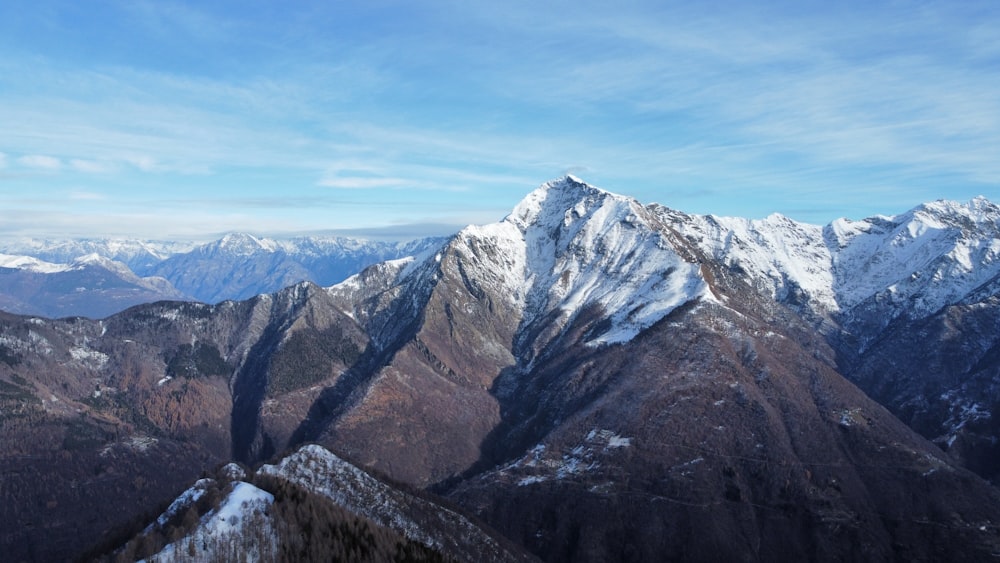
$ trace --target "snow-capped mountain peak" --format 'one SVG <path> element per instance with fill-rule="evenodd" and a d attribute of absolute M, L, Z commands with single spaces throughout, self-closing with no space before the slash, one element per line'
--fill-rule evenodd
<path fill-rule="evenodd" d="M 231 254 L 243 256 L 249 256 L 259 252 L 276 252 L 279 248 L 278 243 L 272 240 L 264 238 L 259 238 L 247 233 L 228 233 L 219 240 L 206 246 L 206 249 L 210 249 L 214 251 L 222 251 Z"/>
<path fill-rule="evenodd" d="M 576 207 L 599 201 L 607 197 L 624 198 L 590 185 L 570 174 L 560 179 L 547 182 L 527 195 L 514 209 L 507 219 L 523 229 L 534 224 L 554 225 L 558 221 L 562 221 L 570 208 L 579 211 Z"/>
<path fill-rule="evenodd" d="M 966 298 L 973 290 L 1000 277 L 1000 207 L 981 196 L 965 203 L 943 200 L 925 203 L 897 216 L 878 215 L 861 220 L 839 219 L 824 227 L 801 223 L 776 212 L 763 219 L 690 215 L 657 205 L 644 207 L 634 200 L 592 187 L 576 178 L 568 177 L 545 184 L 530 194 L 506 220 L 522 233 L 526 244 L 525 262 L 529 267 L 526 279 L 537 276 L 536 285 L 551 287 L 542 294 L 536 288 L 527 309 L 546 310 L 557 307 L 571 311 L 595 300 L 599 278 L 613 279 L 622 287 L 623 268 L 611 266 L 615 248 L 634 248 L 647 231 L 661 232 L 646 219 L 650 212 L 712 258 L 741 273 L 754 286 L 782 302 L 827 318 L 836 317 L 839 323 L 874 322 L 882 326 L 901 316 L 920 318 Z M 619 299 L 607 297 L 596 300 L 614 311 Z M 623 295 L 623 290 L 604 294 Z"/>
<path fill-rule="evenodd" d="M 682 255 L 656 215 L 631 198 L 604 191 L 570 176 L 544 184 L 524 198 L 505 219 L 493 224 L 466 227 L 440 248 L 389 272 L 378 266 L 332 289 L 336 294 L 360 291 L 371 296 L 374 309 L 361 308 L 351 312 L 357 318 L 393 318 L 398 326 L 401 318 L 420 314 L 420 296 L 428 297 L 439 282 L 454 283 L 445 290 L 450 300 L 471 298 L 489 303 L 486 308 L 493 316 L 496 306 L 502 304 L 504 318 L 512 321 L 518 346 L 527 346 L 539 351 L 575 324 L 587 333 L 583 341 L 592 346 L 627 342 L 683 304 L 702 299 L 714 299 L 697 263 Z M 379 313 L 392 302 L 384 298 L 391 294 L 408 296 L 398 310 L 388 315 Z M 480 309 L 473 302 L 458 305 L 469 314 Z M 378 330 L 378 334 L 396 334 L 391 330 Z"/>
<path fill-rule="evenodd" d="M 126 264 L 110 259 L 95 252 L 84 255 L 77 258 L 69 265 L 68 270 L 81 270 L 89 268 L 100 268 L 111 272 L 125 280 L 132 281 L 139 281 L 140 279 Z"/>
<path fill-rule="evenodd" d="M 76 266 L 99 265 L 103 266 L 114 262 L 110 259 L 106 258 L 95 252 L 96 253 L 89 253 L 78 257 L 74 260 L 73 265 Z"/>
<path fill-rule="evenodd" d="M 938 220 L 945 221 L 961 218 L 968 219 L 975 224 L 996 223 L 1000 218 L 1000 207 L 982 196 L 978 196 L 965 203 L 948 200 L 938 200 L 922 204 L 913 210 L 914 215 L 920 214 L 937 218 Z M 961 226 L 968 226 L 966 223 Z"/>
<path fill-rule="evenodd" d="M 610 193 L 570 176 L 543 185 L 526 196 L 503 221 L 497 224 L 464 229 L 456 238 L 456 244 L 471 248 L 477 244 L 468 241 L 487 239 L 498 261 L 497 270 L 505 272 L 498 294 L 513 296 L 521 305 L 526 323 L 543 320 L 563 327 L 574 321 L 582 311 L 598 306 L 609 321 L 601 332 L 591 334 L 590 343 L 617 343 L 629 340 L 683 303 L 711 295 L 697 265 L 684 260 L 654 224 L 656 218 L 634 199 Z M 494 278 L 489 273 L 482 278 Z"/>

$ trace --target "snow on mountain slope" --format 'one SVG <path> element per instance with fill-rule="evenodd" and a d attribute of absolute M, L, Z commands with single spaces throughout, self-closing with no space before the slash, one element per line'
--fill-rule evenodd
<path fill-rule="evenodd" d="M 524 281 L 527 316 L 537 316 L 555 310 L 569 323 L 587 306 L 600 305 L 610 316 L 610 327 L 592 339 L 593 343 L 618 343 L 627 341 L 665 316 L 675 308 L 695 299 L 712 297 L 697 264 L 686 262 L 652 223 L 653 218 L 638 201 L 592 187 L 571 176 L 547 183 L 527 196 L 504 221 L 518 228 L 524 248 L 525 264 Z"/>
<path fill-rule="evenodd" d="M 207 253 L 225 253 L 240 256 L 248 256 L 258 252 L 274 252 L 279 249 L 279 245 L 276 241 L 264 238 L 259 238 L 246 233 L 231 233 L 216 241 L 198 248 Z"/>
<path fill-rule="evenodd" d="M 272 465 L 265 465 L 249 476 L 240 466 L 231 463 L 216 471 L 216 478 L 203 478 L 179 495 L 154 522 L 116 551 L 114 560 L 171 562 L 262 561 L 474 561 L 510 563 L 536 560 L 456 511 L 440 504 L 428 495 L 416 494 L 378 479 L 317 445 L 306 445 Z"/>
<path fill-rule="evenodd" d="M 848 325 L 857 322 L 873 323 L 875 331 L 897 317 L 923 318 L 948 305 L 958 303 L 975 290 L 1000 274 L 1000 208 L 981 197 L 965 204 L 938 200 L 896 216 L 877 216 L 858 221 L 840 219 L 824 227 L 800 223 L 776 214 L 762 220 L 692 215 L 653 205 L 664 221 L 713 258 L 746 275 L 752 283 L 781 302 L 803 306 L 823 316 L 831 316 Z"/>
<path fill-rule="evenodd" d="M 147 300 L 178 298 L 214 303 L 230 299 L 242 299 L 276 291 L 302 281 L 309 281 L 324 286 L 336 283 L 374 263 L 416 254 L 430 247 L 440 245 L 443 239 L 421 239 L 405 242 L 388 242 L 339 237 L 298 237 L 286 239 L 263 238 L 245 233 L 230 233 L 218 240 L 200 245 L 194 243 L 108 239 L 0 241 L 0 267 L 39 274 L 58 274 L 88 266 L 102 268 L 131 283 L 146 287 L 135 279 L 154 280 L 155 289 L 164 293 Z M 34 314 L 48 314 L 52 310 L 43 300 L 3 294 L 0 290 L 0 306 L 9 311 Z M 70 309 L 57 313 L 92 315 L 95 309 Z M 111 313 L 144 300 L 138 298 L 117 309 L 111 307 L 99 309 Z M 79 287 L 94 289 L 83 284 L 64 290 L 71 294 Z"/>
<path fill-rule="evenodd" d="M 190 242 L 154 241 L 114 239 L 88 239 L 66 240 L 24 239 L 0 243 L 0 249 L 4 253 L 31 256 L 49 262 L 61 264 L 71 263 L 81 256 L 95 253 L 105 258 L 124 263 L 139 276 L 148 275 L 151 267 L 170 256 L 179 253 L 188 252 L 196 245 Z"/>
<path fill-rule="evenodd" d="M 824 227 L 800 223 L 778 214 L 759 220 L 686 214 L 658 205 L 643 206 L 631 198 L 611 194 L 569 176 L 547 183 L 530 193 L 504 220 L 491 225 L 467 227 L 447 243 L 464 256 L 475 256 L 488 266 L 481 271 L 460 273 L 497 288 L 523 314 L 526 325 L 546 319 L 555 332 L 573 322 L 583 312 L 598 306 L 609 319 L 603 331 L 588 338 L 593 344 L 625 342 L 684 302 L 711 296 L 696 264 L 682 258 L 668 240 L 671 229 L 779 301 L 859 331 L 878 330 L 897 317 L 923 318 L 950 304 L 960 303 L 987 282 L 1000 280 L 1000 208 L 981 197 L 964 204 L 946 201 L 930 202 L 898 216 L 877 216 L 857 221 L 840 219 Z M 90 263 L 142 287 L 169 294 L 173 287 L 127 275 L 121 262 L 136 272 L 157 274 L 189 297 L 211 303 L 271 292 L 306 279 L 327 287 L 376 262 L 426 254 L 399 272 L 403 278 L 419 270 L 433 270 L 428 252 L 445 246 L 444 239 L 391 243 L 335 237 L 303 237 L 279 240 L 233 232 L 217 241 L 193 248 L 179 243 L 108 240 L 56 241 L 23 241 L 3 247 L 16 255 L 0 256 L 0 266 L 39 273 L 61 273 Z M 479 256 L 489 246 L 492 256 Z"/>
<path fill-rule="evenodd" d="M 389 488 L 362 470 L 338 457 L 320 446 L 307 445 L 283 459 L 276 465 L 264 465 L 259 470 L 260 474 L 280 476 L 313 492 L 323 495 L 351 512 L 392 528 L 426 545 L 440 547 L 440 542 L 426 535 L 417 524 L 406 513 L 405 500 L 399 492 Z"/>
<path fill-rule="evenodd" d="M 855 306 L 875 296 L 893 304 L 912 318 L 921 318 L 960 301 L 969 293 L 1000 273 L 1000 208 L 983 198 L 977 198 L 965 204 L 948 201 L 938 201 L 922 205 L 906 213 L 892 217 L 875 217 L 855 222 L 842 219 L 832 223 L 824 231 L 824 237 L 834 251 L 832 264 L 840 302 L 845 309 Z"/>
<path fill-rule="evenodd" d="M 52 317 L 79 316 L 102 318 L 137 304 L 169 299 L 186 300 L 185 296 L 163 278 L 137 276 L 125 264 L 91 253 L 66 264 L 55 264 L 24 256 L 0 256 L 0 308 L 8 312 Z"/>
<path fill-rule="evenodd" d="M 101 268 L 117 275 L 125 279 L 132 281 L 141 279 L 124 263 L 115 261 L 95 253 L 85 255 L 81 256 L 68 265 L 67 271 L 78 270 L 83 270 L 89 267 L 96 267 Z"/>
<path fill-rule="evenodd" d="M 265 293 L 273 292 L 301 281 L 310 281 L 319 285 L 328 286 L 339 282 L 370 265 L 384 260 L 400 258 L 439 244 L 438 239 L 423 239 L 405 243 L 392 243 L 331 237 L 302 237 L 286 240 L 260 238 L 244 233 L 233 233 L 213 242 L 199 246 L 189 252 L 169 257 L 154 267 L 153 272 L 169 280 L 179 289 L 198 300 L 213 303 L 229 299 L 242 299 Z"/>
<path fill-rule="evenodd" d="M 47 274 L 61 272 L 68 270 L 69 266 L 65 264 L 57 264 L 44 261 L 34 257 L 18 255 L 0 254 L 0 267 L 5 268 L 21 270 L 31 272 Z"/>
<path fill-rule="evenodd" d="M 98 253 L 91 253 L 77 257 L 69 263 L 55 263 L 47 262 L 31 256 L 24 256 L 0 254 L 0 267 L 41 274 L 52 274 L 86 270 L 92 268 L 104 270 L 128 282 L 145 287 L 160 289 L 164 288 L 170 284 L 161 278 L 142 278 L 135 274 L 125 263 L 113 260 Z"/>
<path fill-rule="evenodd" d="M 652 206 L 664 221 L 702 249 L 710 257 L 746 275 L 754 285 L 781 301 L 807 301 L 812 308 L 826 312 L 839 311 L 836 288 L 830 266 L 831 254 L 823 239 L 821 227 L 800 223 L 779 214 L 774 214 L 762 220 L 725 217 L 690 215 L 660 206 Z"/>
<path fill-rule="evenodd" d="M 190 535 L 168 545 L 147 560 L 160 562 L 201 561 L 207 562 L 231 560 L 234 549 L 240 549 L 241 560 L 249 562 L 273 561 L 276 554 L 241 550 L 248 543 L 241 540 L 245 536 L 260 534 L 271 537 L 275 535 L 267 512 L 274 499 L 272 494 L 246 482 L 235 481 L 231 490 L 218 507 L 202 517 L 200 523 Z M 207 479 L 203 479 L 182 494 L 169 508 L 177 511 L 191 505 L 204 494 Z M 276 541 L 251 543 L 254 548 L 274 548 Z M 172 516 L 169 510 L 157 520 L 161 526 Z"/>

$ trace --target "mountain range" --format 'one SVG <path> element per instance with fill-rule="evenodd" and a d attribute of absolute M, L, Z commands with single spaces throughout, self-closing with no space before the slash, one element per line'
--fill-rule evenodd
<path fill-rule="evenodd" d="M 170 301 L 139 305 L 100 320 L 3 315 L 0 319 L 0 430 L 8 447 L 0 454 L 2 545 L 14 561 L 137 556 L 236 547 L 260 560 L 294 559 L 288 538 L 304 532 L 288 506 L 306 506 L 339 531 L 337 550 L 409 549 L 415 559 L 576 561 L 993 560 L 1000 549 L 997 430 L 992 418 L 1000 360 L 997 289 L 1000 210 L 987 200 L 929 203 L 903 214 L 812 227 L 775 214 L 761 221 L 693 215 L 607 192 L 569 176 L 536 188 L 500 223 L 465 228 L 449 239 L 420 242 L 329 287 L 303 281 L 274 292 L 210 304 Z M 231 461 L 242 465 L 208 481 L 195 481 Z M 233 236 L 226 245 L 254 251 L 255 239 Z M 222 262 L 208 286 L 233 277 Z M 212 261 L 189 250 L 191 269 Z M 232 287 L 256 288 L 250 275 Z"/>
<path fill-rule="evenodd" d="M 162 300 L 186 300 L 210 303 L 249 298 L 259 294 L 274 292 L 304 280 L 326 286 L 335 284 L 371 264 L 412 254 L 441 243 L 441 239 L 421 239 L 405 242 L 372 241 L 340 237 L 299 237 L 283 240 L 256 237 L 245 233 L 231 233 L 216 241 L 198 245 L 177 242 L 99 239 L 79 240 L 14 240 L 0 244 L 0 310 L 54 318 L 74 316 L 104 318 L 134 305 Z"/>

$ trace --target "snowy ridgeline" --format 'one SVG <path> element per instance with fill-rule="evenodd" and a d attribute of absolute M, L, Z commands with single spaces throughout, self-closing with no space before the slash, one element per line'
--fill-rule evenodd
<path fill-rule="evenodd" d="M 335 522 L 302 507 L 309 504 L 303 494 L 314 495 L 354 518 L 353 525 L 364 541 L 377 543 L 361 549 L 370 554 L 371 549 L 407 549 L 400 541 L 410 541 L 424 549 L 448 554 L 460 560 L 482 559 L 478 554 L 487 554 L 487 560 L 514 561 L 496 541 L 465 517 L 451 510 L 388 485 L 319 446 L 306 445 L 274 465 L 263 465 L 255 475 L 249 477 L 238 465 L 231 464 L 221 469 L 219 479 L 202 478 L 174 500 L 162 515 L 139 536 L 117 553 L 127 558 L 137 554 L 143 560 L 163 563 L 184 562 L 245 561 L 254 562 L 279 560 L 300 549 L 315 548 L 297 526 L 304 524 L 313 533 L 327 528 L 343 531 L 352 525 L 341 516 Z M 168 542 L 157 544 L 154 538 L 168 535 Z M 293 515 L 302 522 L 288 522 L 289 514 Z M 301 547 L 289 546 L 289 542 L 305 542 Z M 386 530 L 381 536 L 371 526 Z M 335 554 L 321 555 L 336 558 Z"/>
<path fill-rule="evenodd" d="M 259 474 L 278 476 L 331 500 L 348 511 L 399 533 L 409 540 L 463 559 L 485 553 L 493 555 L 505 553 L 495 539 L 459 513 L 387 485 L 318 445 L 306 445 L 293 454 L 284 458 L 276 465 L 266 465 L 260 468 Z M 507 556 L 498 556 L 498 560 L 508 560 Z"/>
<path fill-rule="evenodd" d="M 582 312 L 598 307 L 610 321 L 603 331 L 589 336 L 591 344 L 626 342 L 686 302 L 714 299 L 697 262 L 701 259 L 717 260 L 780 301 L 799 304 L 822 316 L 853 315 L 864 309 L 888 321 L 899 316 L 920 318 L 967 299 L 979 288 L 1000 276 L 1000 208 L 980 197 L 965 204 L 943 201 L 929 203 L 897 216 L 878 216 L 858 221 L 838 220 L 825 227 L 803 224 L 776 213 L 762 220 L 691 215 L 606 192 L 572 177 L 547 183 L 529 194 L 502 222 L 464 228 L 443 248 L 394 265 L 385 287 L 403 287 L 438 267 L 446 268 L 448 252 L 460 258 L 461 278 L 487 288 L 489 294 L 508 298 L 527 323 L 544 318 L 568 325 Z M 342 295 L 364 290 L 361 274 L 333 289 Z M 705 258 L 694 258 L 683 244 L 694 244 Z"/>
<path fill-rule="evenodd" d="M 610 327 L 590 338 L 593 344 L 627 341 L 686 302 L 714 299 L 696 261 L 671 235 L 695 245 L 706 259 L 719 261 L 780 301 L 799 304 L 820 315 L 844 318 L 865 314 L 888 321 L 898 317 L 923 318 L 949 305 L 976 299 L 976 290 L 1000 282 L 1000 208 L 981 197 L 964 204 L 942 201 L 929 203 L 897 216 L 878 216 L 858 221 L 840 219 L 824 227 L 800 223 L 778 214 L 759 220 L 684 214 L 658 205 L 643 206 L 633 199 L 611 194 L 570 177 L 546 184 L 531 193 L 500 223 L 464 228 L 451 243 L 451 249 L 466 258 L 462 275 L 492 286 L 492 294 L 510 297 L 528 322 L 555 314 L 566 325 L 589 307 L 598 306 L 609 315 Z M 401 270 L 400 278 L 419 270 L 416 263 Z"/>
<path fill-rule="evenodd" d="M 241 560 L 248 561 L 270 561 L 275 559 L 278 541 L 269 516 L 269 507 L 274 501 L 274 495 L 249 483 L 237 481 L 218 507 L 202 517 L 196 527 L 186 536 L 166 545 L 162 550 L 144 560 L 154 562 L 204 562 Z M 208 479 L 202 479 L 176 499 L 157 521 L 157 525 L 162 526 L 188 509 L 204 495 L 207 488 L 216 484 Z"/>
<path fill-rule="evenodd" d="M 80 261 L 83 257 L 94 256 L 125 264 L 142 276 L 147 269 L 156 264 L 179 256 L 191 254 L 216 256 L 225 254 L 243 256 L 281 252 L 291 256 L 318 257 L 330 257 L 388 253 L 403 256 L 424 246 L 424 239 L 408 242 L 386 242 L 344 237 L 298 237 L 283 239 L 260 237 L 245 233 L 230 233 L 217 240 L 201 244 L 188 241 L 161 241 L 118 239 L 70 239 L 62 240 L 26 239 L 0 242 L 0 265 L 7 267 L 30 266 L 29 256 L 41 263 L 55 264 L 61 267 Z M 17 257 L 24 263 L 17 264 Z"/>
<path fill-rule="evenodd" d="M 788 299 L 792 292 L 801 292 L 812 309 L 822 313 L 848 312 L 853 308 L 875 299 L 888 304 L 887 315 L 918 318 L 934 313 L 944 306 L 961 302 L 975 290 L 1000 275 L 1000 208 L 982 197 L 963 204 L 947 201 L 932 202 L 896 216 L 878 216 L 858 221 L 840 219 L 824 227 L 799 223 L 777 213 L 761 220 L 691 215 L 660 207 L 656 209 L 663 219 L 711 257 L 739 270 L 780 299 Z"/>

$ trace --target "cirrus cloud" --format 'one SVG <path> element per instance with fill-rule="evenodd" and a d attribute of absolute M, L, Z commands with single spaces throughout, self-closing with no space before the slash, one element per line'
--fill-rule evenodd
<path fill-rule="evenodd" d="M 117 168 L 112 163 L 82 159 L 71 159 L 69 163 L 72 168 L 73 169 L 80 172 L 94 174 L 99 174 L 112 172 Z"/>
<path fill-rule="evenodd" d="M 18 161 L 23 166 L 31 168 L 54 171 L 62 168 L 62 162 L 58 158 L 46 155 L 25 155 L 17 159 Z"/>
<path fill-rule="evenodd" d="M 343 176 L 322 178 L 318 183 L 319 186 L 340 189 L 369 189 L 403 187 L 407 184 L 406 180 L 399 178 L 373 177 Z"/>

